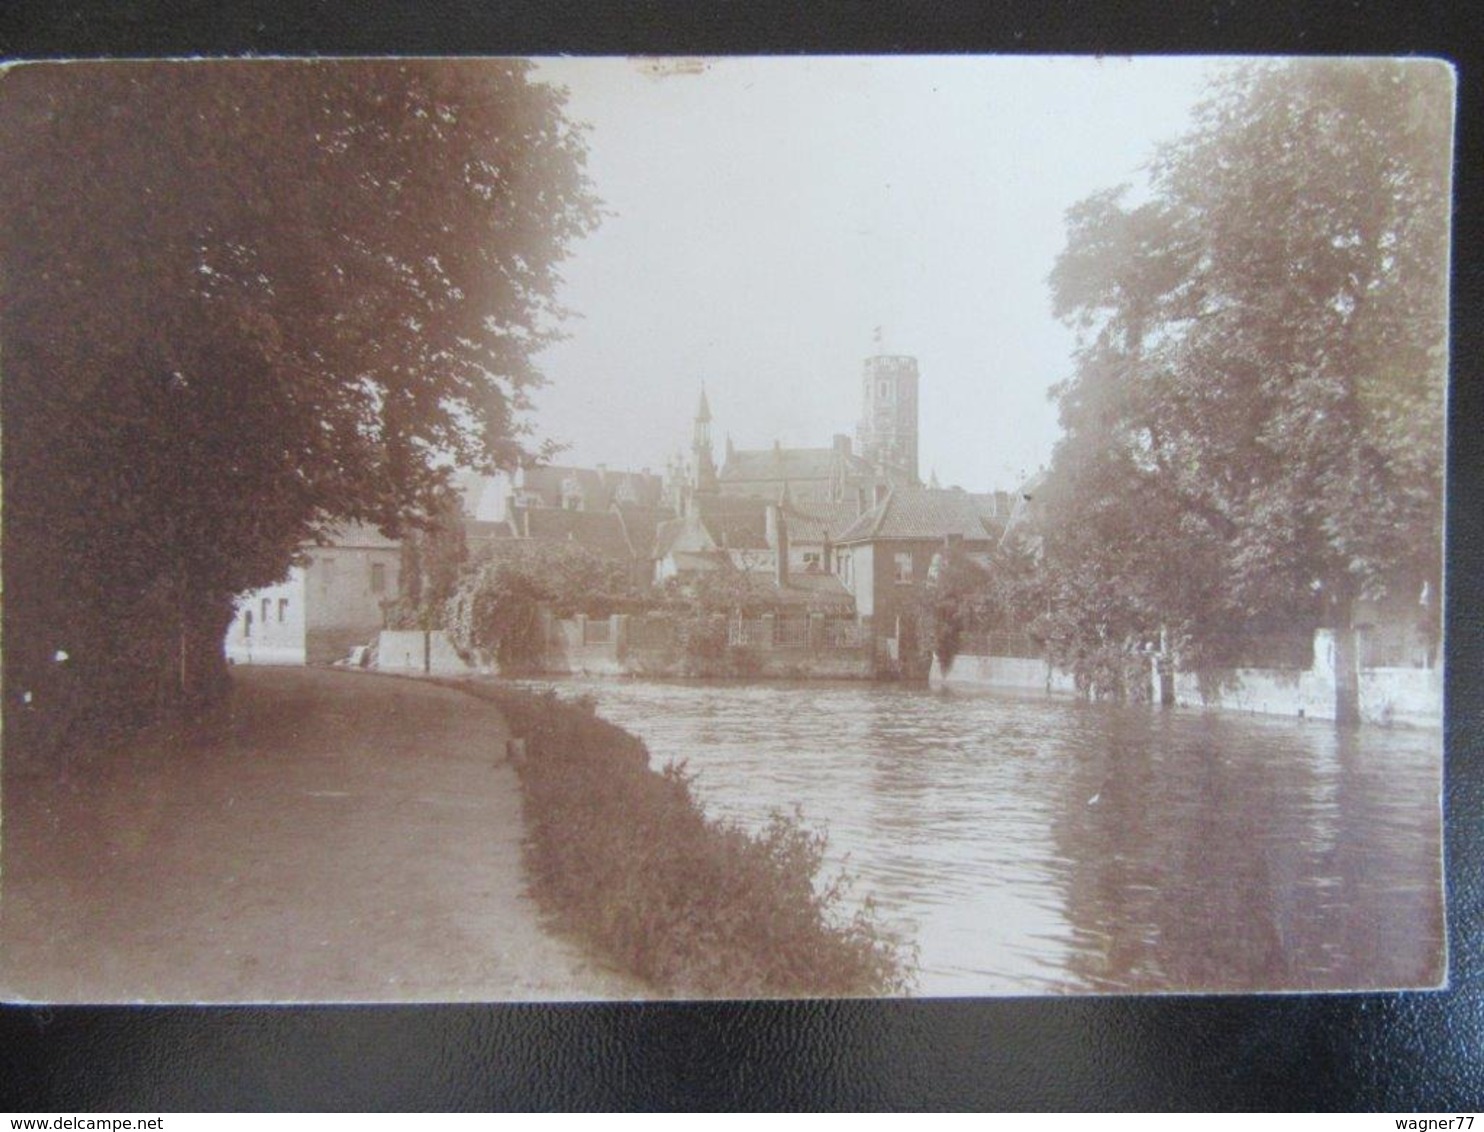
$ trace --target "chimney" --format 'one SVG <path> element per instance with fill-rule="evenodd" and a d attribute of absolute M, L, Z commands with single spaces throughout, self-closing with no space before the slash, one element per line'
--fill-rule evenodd
<path fill-rule="evenodd" d="M 766 509 L 766 530 L 768 546 L 775 552 L 775 580 L 780 588 L 788 586 L 789 554 L 786 520 L 779 505 L 770 503 Z"/>
<path fill-rule="evenodd" d="M 858 485 L 856 491 L 856 515 L 858 517 L 864 513 L 866 509 L 866 490 L 864 486 Z"/>
<path fill-rule="evenodd" d="M 851 439 L 848 435 L 836 433 L 833 438 L 833 446 L 835 451 L 844 456 L 849 457 L 852 453 L 852 443 Z"/>
<path fill-rule="evenodd" d="M 889 484 L 879 482 L 874 485 L 873 493 L 874 505 L 879 506 L 885 501 L 891 489 Z"/>

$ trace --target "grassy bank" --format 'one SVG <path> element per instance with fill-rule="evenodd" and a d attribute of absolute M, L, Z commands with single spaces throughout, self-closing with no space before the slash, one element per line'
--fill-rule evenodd
<path fill-rule="evenodd" d="M 777 814 L 763 831 L 753 835 L 732 823 L 706 820 L 683 768 L 649 769 L 647 749 L 636 737 L 596 716 L 592 703 L 489 685 L 466 685 L 467 690 L 499 703 L 513 734 L 526 740 L 526 754 L 520 769 L 529 834 L 528 857 L 536 898 L 563 926 L 611 962 L 669 995 L 704 997 L 847 996 L 886 994 L 906 990 L 909 977 L 902 951 L 880 935 L 867 911 L 845 919 L 840 879 L 817 890 L 814 882 L 823 860 L 824 838 Z"/>

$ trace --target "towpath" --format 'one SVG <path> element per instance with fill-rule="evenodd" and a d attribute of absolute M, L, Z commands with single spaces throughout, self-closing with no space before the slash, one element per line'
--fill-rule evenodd
<path fill-rule="evenodd" d="M 211 739 L 172 749 L 143 742 L 105 762 L 79 768 L 69 785 L 7 769 L 3 800 L 3 872 L 0 876 L 0 992 L 7 1001 L 78 1002 L 517 1001 L 641 997 L 644 989 L 586 959 L 579 948 L 546 930 L 525 887 L 520 786 L 504 755 L 505 726 L 496 707 L 458 691 L 410 680 L 320 670 L 237 668 L 229 716 Z"/>

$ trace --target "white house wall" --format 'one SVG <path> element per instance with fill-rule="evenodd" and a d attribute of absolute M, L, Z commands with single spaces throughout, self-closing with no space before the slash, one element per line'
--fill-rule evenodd
<path fill-rule="evenodd" d="M 239 664 L 299 665 L 306 663 L 306 624 L 305 569 L 295 566 L 285 582 L 253 591 L 238 599 L 234 618 L 227 635 L 225 650 L 229 661 Z"/>

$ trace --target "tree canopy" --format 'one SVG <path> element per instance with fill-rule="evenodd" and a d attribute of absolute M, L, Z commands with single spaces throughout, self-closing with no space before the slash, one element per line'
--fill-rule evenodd
<path fill-rule="evenodd" d="M 1050 277 L 1054 311 L 1080 335 L 1074 374 L 1055 390 L 1065 431 L 1043 490 L 1050 636 L 1060 660 L 1105 648 L 1131 652 L 1166 632 L 1191 662 L 1220 663 L 1254 630 L 1332 625 L 1344 650 L 1356 600 L 1437 581 L 1440 571 L 1452 80 L 1444 64 L 1365 60 L 1262 64 L 1229 69 L 1195 113 L 1193 129 L 1153 157 L 1146 199 L 1117 188 L 1083 201 L 1068 213 L 1068 242 Z"/>
<path fill-rule="evenodd" d="M 539 376 L 533 357 L 558 331 L 557 268 L 571 243 L 597 223 L 598 207 L 585 176 L 582 131 L 564 118 L 562 92 L 534 81 L 520 61 L 102 63 L 20 67 L 5 75 L 7 113 L 0 121 L 0 324 L 3 367 L 7 699 L 45 683 L 58 647 L 105 711 L 146 718 L 169 700 L 208 694 L 222 679 L 220 637 L 236 593 L 281 578 L 300 547 L 340 520 L 368 521 L 391 533 L 426 522 L 446 503 L 448 462 L 484 469 L 513 464 L 530 442 L 520 415 Z"/>

